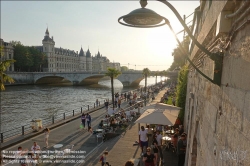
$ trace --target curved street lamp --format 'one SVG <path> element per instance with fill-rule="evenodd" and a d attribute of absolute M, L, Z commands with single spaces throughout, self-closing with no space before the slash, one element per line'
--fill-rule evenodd
<path fill-rule="evenodd" d="M 152 10 L 146 8 L 144 7 L 148 4 L 146 0 L 140 0 L 141 8 L 134 10 L 128 14 L 121 17 L 118 20 L 119 23 L 126 26 L 140 28 L 152 28 L 161 26 L 166 25 L 168 25 L 170 29 L 173 33 L 178 43 L 181 50 L 186 56 L 187 59 L 192 66 L 198 72 L 204 77 L 211 82 L 220 86 L 221 84 L 222 67 L 223 55 L 220 53 L 213 53 L 209 51 L 195 39 L 191 32 L 177 11 L 170 3 L 165 0 L 156 0 L 163 3 L 169 7 L 174 13 L 182 25 L 189 36 L 199 49 L 209 56 L 209 58 L 215 62 L 214 73 L 214 78 L 212 79 L 207 76 L 199 70 L 189 58 L 190 54 L 184 49 L 172 28 L 168 19 L 162 16 L 161 16 Z"/>

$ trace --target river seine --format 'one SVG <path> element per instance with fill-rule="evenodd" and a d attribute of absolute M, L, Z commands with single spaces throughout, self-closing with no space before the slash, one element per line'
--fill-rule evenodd
<path fill-rule="evenodd" d="M 81 109 L 86 110 L 88 105 L 92 108 L 97 98 L 102 105 L 105 99 L 110 98 L 111 100 L 111 89 L 110 80 L 105 81 L 101 81 L 98 85 L 86 86 L 74 86 L 52 85 L 33 85 L 11 86 L 7 86 L 5 91 L 2 91 L 0 96 L 1 102 L 1 132 L 27 124 L 29 124 L 32 119 L 36 118 L 40 118 L 42 119 L 47 118 L 53 114 L 61 114 L 68 111 L 77 110 Z M 128 88 L 123 87 L 121 83 L 117 80 L 114 80 L 115 92 L 124 92 L 132 90 L 139 87 Z M 149 77 L 148 80 L 148 85 L 151 85 L 155 83 L 155 77 Z M 144 86 L 144 80 L 140 81 L 140 86 Z M 160 81 L 160 77 L 157 78 L 158 82 Z M 166 79 L 163 76 L 162 79 Z"/>

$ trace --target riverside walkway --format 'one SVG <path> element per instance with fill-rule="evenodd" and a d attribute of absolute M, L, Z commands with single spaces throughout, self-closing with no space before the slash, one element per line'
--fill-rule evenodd
<path fill-rule="evenodd" d="M 109 140 L 105 142 L 97 142 L 96 137 L 85 130 L 80 130 L 80 126 L 81 122 L 79 118 L 54 129 L 52 129 L 49 138 L 49 149 L 53 154 L 55 150 L 53 146 L 57 144 L 61 144 L 65 147 L 70 145 L 74 145 L 73 150 L 80 152 L 82 152 L 77 155 L 81 158 L 71 158 L 71 161 L 68 163 L 63 163 L 59 161 L 58 163 L 42 163 L 39 165 L 58 166 L 64 166 L 68 165 L 77 166 L 98 166 L 102 165 L 99 162 L 100 157 L 105 150 L 109 151 L 108 160 L 112 166 L 123 166 L 127 160 L 133 159 L 137 160 L 137 161 L 141 159 L 141 151 L 139 146 L 133 146 L 134 142 L 138 140 L 138 125 L 132 122 L 124 132 L 120 135 Z M 5 151 L 16 151 L 18 146 L 22 146 L 24 149 L 26 148 L 30 149 L 35 140 L 42 149 L 45 145 L 44 140 L 44 135 L 42 134 L 5 149 Z M 91 114 L 92 118 L 92 122 L 91 126 L 95 129 L 98 125 L 100 121 L 107 113 L 105 109 L 101 109 L 92 113 Z M 176 155 L 169 152 L 164 151 L 165 165 L 173 166 L 177 165 L 176 161 L 177 161 Z M 153 103 L 159 102 L 165 91 L 164 89 L 157 94 Z M 122 102 L 122 108 L 124 108 L 129 104 L 126 102 Z M 17 164 L 6 164 L 9 165 L 19 165 Z M 142 162 L 139 164 L 143 166 Z"/>

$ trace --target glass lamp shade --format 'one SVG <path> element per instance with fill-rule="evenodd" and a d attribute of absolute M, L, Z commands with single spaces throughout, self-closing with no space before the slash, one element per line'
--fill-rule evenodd
<path fill-rule="evenodd" d="M 168 19 L 166 19 L 155 12 L 149 9 L 145 8 L 141 8 L 134 10 L 128 14 L 124 16 L 120 17 L 118 21 L 121 19 L 123 19 L 124 22 L 128 24 L 125 24 L 128 26 L 130 26 L 151 27 L 164 25 L 166 24 L 167 20 Z M 164 19 L 165 21 L 165 23 L 161 24 L 160 24 Z M 118 22 L 124 25 L 124 23 Z"/>

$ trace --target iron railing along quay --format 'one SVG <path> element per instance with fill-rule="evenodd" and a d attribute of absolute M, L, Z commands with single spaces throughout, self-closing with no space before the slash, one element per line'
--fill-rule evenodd
<path fill-rule="evenodd" d="M 72 117 L 81 115 L 81 113 L 86 112 L 92 109 L 96 108 L 95 102 L 92 106 L 88 105 L 85 105 L 86 109 L 84 110 L 83 111 L 83 107 L 71 111 L 65 112 L 61 114 L 55 115 L 48 118 L 43 118 L 41 119 L 43 124 L 43 126 L 48 126 L 57 123 L 62 120 L 66 120 Z M 28 134 L 33 132 L 33 131 L 30 124 L 24 124 L 26 125 L 19 126 L 14 128 L 14 127 L 6 131 L 0 133 L 0 138 L 2 144 L 3 142 L 22 135 Z M 135 93 L 136 93 L 139 95 L 141 95 L 141 90 L 140 88 L 138 89 L 129 91 Z M 98 107 L 100 108 L 104 106 L 104 102 L 102 105 L 99 100 L 99 105 Z M 153 85 L 149 86 L 147 87 L 150 87 L 155 86 Z M 110 102 L 113 99 L 109 99 Z M 123 93 L 125 93 L 124 91 Z"/>

